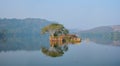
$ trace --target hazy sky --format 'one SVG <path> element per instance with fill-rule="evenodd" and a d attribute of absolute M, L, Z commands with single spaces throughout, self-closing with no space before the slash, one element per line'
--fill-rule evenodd
<path fill-rule="evenodd" d="M 115 25 L 120 25 L 120 0 L 0 0 L 0 18 L 21 18 L 19 19 L 28 18 L 39 18 L 46 19 L 52 21 L 56 21 L 60 23 L 65 25 L 65 27 L 75 29 L 73 28 L 82 29 L 88 29 L 93 28 L 98 26 Z"/>

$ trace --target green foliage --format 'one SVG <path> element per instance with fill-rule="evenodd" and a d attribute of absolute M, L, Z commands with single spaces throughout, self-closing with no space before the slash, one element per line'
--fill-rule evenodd
<path fill-rule="evenodd" d="M 63 48 L 56 46 L 58 47 L 52 47 L 48 48 L 42 47 L 41 51 L 43 51 L 41 52 L 48 56 L 53 57 L 58 57 L 63 55 L 64 53 L 62 49 Z"/>
<path fill-rule="evenodd" d="M 43 27 L 41 32 L 42 34 L 46 33 L 50 33 L 51 36 L 56 36 L 64 34 L 68 34 L 69 32 L 62 24 L 54 23 L 52 24 L 49 25 L 44 27 L 44 29 Z"/>

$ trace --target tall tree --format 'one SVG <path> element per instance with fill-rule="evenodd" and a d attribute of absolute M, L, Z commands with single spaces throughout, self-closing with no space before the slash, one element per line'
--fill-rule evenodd
<path fill-rule="evenodd" d="M 52 36 L 58 35 L 56 36 L 63 34 L 68 34 L 69 32 L 62 24 L 54 23 L 52 24 L 51 24 L 47 26 L 46 25 L 43 29 L 42 27 L 42 32 L 41 30 L 42 34 L 46 33 L 50 33 L 51 37 Z"/>

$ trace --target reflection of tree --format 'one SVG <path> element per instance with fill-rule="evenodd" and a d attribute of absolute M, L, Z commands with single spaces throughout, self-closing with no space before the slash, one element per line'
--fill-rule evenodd
<path fill-rule="evenodd" d="M 63 55 L 65 51 L 69 50 L 68 49 L 68 45 L 66 44 L 63 45 L 59 44 L 55 44 L 57 43 L 54 44 L 49 48 L 42 47 L 42 50 L 41 51 L 46 55 L 52 57 L 58 57 Z M 53 47 L 53 45 L 54 45 L 54 46 Z"/>
<path fill-rule="evenodd" d="M 68 51 L 68 46 L 65 44 L 63 47 L 63 51 Z"/>
<path fill-rule="evenodd" d="M 0 41 L 5 42 L 6 40 L 6 35 L 7 31 L 5 30 L 1 30 L 0 33 Z"/>
<path fill-rule="evenodd" d="M 63 55 L 64 53 L 62 49 L 63 48 L 57 47 L 51 47 L 47 49 L 48 48 L 42 47 L 42 52 L 48 56 L 54 57 L 58 57 Z"/>
<path fill-rule="evenodd" d="M 56 57 L 63 56 L 64 52 L 68 51 L 68 43 L 61 42 L 57 41 L 50 41 L 50 47 L 49 48 L 43 47 L 41 49 L 42 53 L 43 53 L 48 56 L 52 57 Z M 69 44 L 71 44 L 70 42 Z"/>

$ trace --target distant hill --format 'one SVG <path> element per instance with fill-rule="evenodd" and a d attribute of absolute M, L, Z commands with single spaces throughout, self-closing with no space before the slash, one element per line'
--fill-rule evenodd
<path fill-rule="evenodd" d="M 115 31 L 119 31 L 120 33 L 120 25 L 113 25 L 115 26 L 111 26 L 114 32 Z"/>
<path fill-rule="evenodd" d="M 37 33 L 35 32 L 39 33 L 38 32 L 40 33 L 40 29 L 45 26 L 53 22 L 43 19 L 35 18 L 18 19 L 14 19 L 16 18 L 12 19 L 0 19 L 0 33 L 2 31 L 6 31 L 10 33 L 32 33 L 30 32 Z"/>
<path fill-rule="evenodd" d="M 42 28 L 47 25 L 53 23 L 52 21 L 44 20 L 46 19 L 32 18 L 21 19 L 17 19 L 13 18 L 15 19 L 0 19 L 0 51 L 5 50 L 14 49 L 12 50 L 16 49 L 20 49 L 25 48 L 23 49 L 28 49 L 28 50 L 32 48 L 33 49 L 39 49 L 41 45 L 48 46 L 49 46 L 49 42 L 48 35 L 49 34 L 43 35 L 40 34 L 41 30 L 41 28 Z"/>
<path fill-rule="evenodd" d="M 104 26 L 98 27 L 88 30 L 79 31 L 79 33 L 92 32 L 116 32 L 114 31 L 120 32 L 120 25 L 115 25 L 113 26 Z"/>
<path fill-rule="evenodd" d="M 88 39 L 89 39 L 94 42 L 104 44 L 112 44 L 117 43 L 117 45 L 120 45 L 120 25 L 115 25 L 111 26 L 104 26 L 98 27 L 88 30 L 80 31 L 77 33 L 83 40 Z"/>
<path fill-rule="evenodd" d="M 40 35 L 40 32 L 43 27 L 47 25 L 52 23 L 52 21 L 44 20 L 46 19 L 33 18 L 19 19 L 14 19 L 16 18 L 12 19 L 8 19 L 4 18 L 5 19 L 0 19 L 0 39 L 2 39 L 2 36 L 6 35 L 8 38 L 10 37 L 14 38 L 12 37 L 24 37 L 28 36 L 29 37 L 33 35 L 35 36 Z M 5 35 L 2 35 L 3 34 Z"/>

